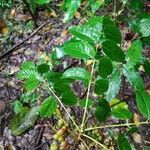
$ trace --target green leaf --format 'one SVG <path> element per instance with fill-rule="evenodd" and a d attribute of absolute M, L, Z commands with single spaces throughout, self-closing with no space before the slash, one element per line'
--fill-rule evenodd
<path fill-rule="evenodd" d="M 107 39 L 112 41 L 116 43 L 121 43 L 121 34 L 119 30 L 115 24 L 114 21 L 113 21 L 108 17 L 104 17 L 103 22 L 103 32 L 105 36 Z"/>
<path fill-rule="evenodd" d="M 37 71 L 42 74 L 48 72 L 49 70 L 49 65 L 45 64 L 41 64 L 37 66 Z"/>
<path fill-rule="evenodd" d="M 100 7 L 104 2 L 97 0 L 96 0 L 92 1 L 92 3 L 90 5 L 92 12 L 95 13 Z"/>
<path fill-rule="evenodd" d="M 105 78 L 112 73 L 113 69 L 113 67 L 112 63 L 110 59 L 106 57 L 102 57 L 101 59 L 100 57 L 98 71 L 99 71 L 99 75 L 103 78 Z"/>
<path fill-rule="evenodd" d="M 65 11 L 64 22 L 66 22 L 72 19 L 74 15 L 75 11 L 76 12 L 80 5 L 81 1 L 82 0 L 65 0 L 65 8 L 66 10 Z"/>
<path fill-rule="evenodd" d="M 37 3 L 39 5 L 47 4 L 51 1 L 53 0 L 34 0 L 36 4 Z"/>
<path fill-rule="evenodd" d="M 142 15 L 144 14 L 141 15 L 135 19 L 129 22 L 129 25 L 134 32 L 135 32 L 142 33 L 140 34 L 144 37 L 146 37 L 150 36 L 150 15 L 148 14 L 144 15 L 146 14 Z"/>
<path fill-rule="evenodd" d="M 141 41 L 137 40 L 133 42 L 128 50 L 127 55 L 127 61 L 133 66 L 135 66 L 140 60 L 142 52 L 142 45 Z"/>
<path fill-rule="evenodd" d="M 13 109 L 15 113 L 16 114 L 20 113 L 23 109 L 23 106 L 21 102 L 17 100 L 12 104 L 13 108 Z"/>
<path fill-rule="evenodd" d="M 150 96 L 146 91 L 142 90 L 136 90 L 136 100 L 138 108 L 143 116 L 146 118 L 150 118 Z"/>
<path fill-rule="evenodd" d="M 94 90 L 97 95 L 103 95 L 108 89 L 109 84 L 107 79 L 100 79 L 96 81 L 95 84 Z"/>
<path fill-rule="evenodd" d="M 116 108 L 118 109 L 113 109 L 112 111 L 112 115 L 117 118 L 121 119 L 125 120 L 123 119 L 128 119 L 132 118 L 132 114 L 129 110 L 121 108 Z"/>
<path fill-rule="evenodd" d="M 71 33 L 75 36 L 81 39 L 90 43 L 95 43 L 95 44 L 99 42 L 102 32 L 102 27 L 103 17 L 95 17 L 91 19 L 90 19 L 87 24 L 80 26 L 75 26 L 69 29 L 70 33 Z"/>
<path fill-rule="evenodd" d="M 10 123 L 10 128 L 12 133 L 16 136 L 20 135 L 26 131 L 33 126 L 34 126 L 35 121 L 37 120 L 39 107 L 34 107 L 31 109 L 23 109 L 21 112 L 14 116 Z"/>
<path fill-rule="evenodd" d="M 79 101 L 79 106 L 83 108 L 85 108 L 86 103 L 86 99 L 83 99 Z M 91 108 L 94 104 L 93 100 L 89 99 L 88 100 L 87 108 Z"/>
<path fill-rule="evenodd" d="M 130 5 L 133 10 L 138 11 L 143 9 L 143 7 L 144 1 L 142 0 L 131 0 Z"/>
<path fill-rule="evenodd" d="M 126 65 L 123 65 L 123 73 L 126 77 L 128 81 L 135 89 L 144 90 L 144 85 L 142 80 L 138 72 L 135 71 L 135 69 L 130 67 L 130 64 L 129 67 L 127 63 Z"/>
<path fill-rule="evenodd" d="M 40 82 L 36 77 L 32 76 L 30 76 L 25 83 L 24 86 L 27 91 L 33 90 L 37 88 L 40 83 Z"/>
<path fill-rule="evenodd" d="M 30 69 L 27 70 L 23 69 L 22 71 L 21 69 L 17 75 L 18 79 L 22 80 L 27 79 L 32 76 L 36 76 L 34 77 L 38 76 L 38 74 L 36 70 Z"/>
<path fill-rule="evenodd" d="M 23 63 L 22 62 L 21 69 L 25 70 L 34 69 L 35 71 L 36 67 L 35 65 L 32 61 L 28 61 Z"/>
<path fill-rule="evenodd" d="M 111 111 L 110 108 L 109 103 L 104 99 L 100 99 L 98 103 L 98 106 L 96 107 L 95 114 L 94 114 L 98 121 L 103 122 L 105 121 L 108 116 L 109 116 Z"/>
<path fill-rule="evenodd" d="M 110 101 L 115 98 L 119 91 L 121 83 L 121 76 L 120 71 L 116 69 L 117 70 L 113 70 L 115 71 L 113 72 L 109 81 L 109 86 L 108 90 L 105 95 L 106 95 L 107 102 L 108 101 Z"/>
<path fill-rule="evenodd" d="M 76 104 L 77 104 L 77 99 L 75 95 L 71 90 L 66 90 L 68 91 L 64 91 L 62 94 L 62 102 L 67 105 L 72 106 Z"/>
<path fill-rule="evenodd" d="M 128 141 L 126 137 L 125 138 L 124 134 L 120 134 L 118 137 L 117 142 L 119 150 L 132 150 L 131 146 Z"/>
<path fill-rule="evenodd" d="M 118 62 L 123 62 L 125 58 L 124 52 L 122 50 L 119 46 L 116 46 L 118 45 L 114 42 L 110 40 L 106 40 L 106 41 L 102 43 L 103 50 L 106 55 L 112 60 Z"/>
<path fill-rule="evenodd" d="M 65 71 L 63 74 L 62 78 L 71 78 L 77 80 L 85 80 L 89 81 L 90 79 L 90 73 L 86 70 L 84 68 L 74 67 L 75 68 L 71 68 Z"/>
<path fill-rule="evenodd" d="M 150 62 L 147 60 L 145 60 L 143 66 L 146 73 L 146 74 L 150 75 Z"/>
<path fill-rule="evenodd" d="M 46 99 L 42 104 L 39 111 L 41 119 L 42 118 L 52 117 L 50 116 L 56 111 L 57 107 L 57 103 L 55 99 L 51 97 L 50 97 Z"/>
<path fill-rule="evenodd" d="M 71 41 L 67 42 L 63 45 L 61 47 L 62 49 L 66 54 L 71 56 L 75 58 L 85 59 L 94 58 L 94 57 L 96 53 L 95 48 L 91 45 L 89 43 L 77 40 L 75 41 Z"/>

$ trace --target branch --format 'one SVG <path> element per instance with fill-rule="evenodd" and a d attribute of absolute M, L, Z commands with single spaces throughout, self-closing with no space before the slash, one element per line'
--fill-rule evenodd
<path fill-rule="evenodd" d="M 48 22 L 45 22 L 40 26 L 26 38 L 19 43 L 13 46 L 13 47 L 2 54 L 0 55 L 0 59 L 4 58 L 5 57 L 11 53 L 18 47 L 25 42 L 35 35 L 39 30 L 45 26 Z"/>

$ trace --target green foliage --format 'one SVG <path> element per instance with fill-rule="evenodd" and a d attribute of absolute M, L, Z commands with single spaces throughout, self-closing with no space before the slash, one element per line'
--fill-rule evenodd
<path fill-rule="evenodd" d="M 56 111 L 57 105 L 56 100 L 54 98 L 50 97 L 48 98 L 42 103 L 39 111 L 41 119 L 42 118 L 52 117 L 50 116 Z"/>
<path fill-rule="evenodd" d="M 122 134 L 121 133 L 118 137 L 117 141 L 118 145 L 118 149 L 121 150 L 132 150 L 131 146 L 128 141 L 126 137 Z"/>
<path fill-rule="evenodd" d="M 97 121 L 104 122 L 106 119 L 110 114 L 111 110 L 108 102 L 104 99 L 100 99 L 98 102 L 98 106 L 96 108 L 95 113 L 95 117 L 99 120 Z"/>
<path fill-rule="evenodd" d="M 99 75 L 103 78 L 105 78 L 112 73 L 113 69 L 113 67 L 112 63 L 110 59 L 106 57 L 102 57 L 101 59 L 100 57 L 98 69 L 99 73 Z"/>
<path fill-rule="evenodd" d="M 94 90 L 97 95 L 103 95 L 108 89 L 109 84 L 108 86 L 109 83 L 107 79 L 99 79 L 95 81 L 95 86 Z"/>

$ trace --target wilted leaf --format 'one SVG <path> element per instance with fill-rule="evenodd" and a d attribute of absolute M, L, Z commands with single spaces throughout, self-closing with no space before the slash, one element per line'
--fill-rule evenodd
<path fill-rule="evenodd" d="M 31 109 L 25 109 L 21 111 L 21 112 L 14 116 L 10 123 L 10 128 L 13 134 L 17 136 L 18 135 L 20 135 L 33 126 L 36 120 L 37 120 L 39 107 L 34 107 Z"/>

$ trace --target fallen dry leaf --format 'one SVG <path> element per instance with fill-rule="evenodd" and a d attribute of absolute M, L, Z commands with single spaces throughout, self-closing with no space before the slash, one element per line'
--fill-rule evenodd
<path fill-rule="evenodd" d="M 133 140 L 137 143 L 141 143 L 142 139 L 141 141 L 141 135 L 136 133 L 132 135 Z"/>
<path fill-rule="evenodd" d="M 79 12 L 77 10 L 75 13 L 75 17 L 78 19 L 80 19 L 81 16 Z"/>
<path fill-rule="evenodd" d="M 16 14 L 16 10 L 15 9 L 11 9 L 11 11 L 9 17 L 11 20 Z"/>
<path fill-rule="evenodd" d="M 64 30 L 61 34 L 61 37 L 66 37 L 67 33 L 68 35 L 68 30 Z"/>
<path fill-rule="evenodd" d="M 54 10 L 51 10 L 50 15 L 52 17 L 57 18 L 58 16 Z"/>

